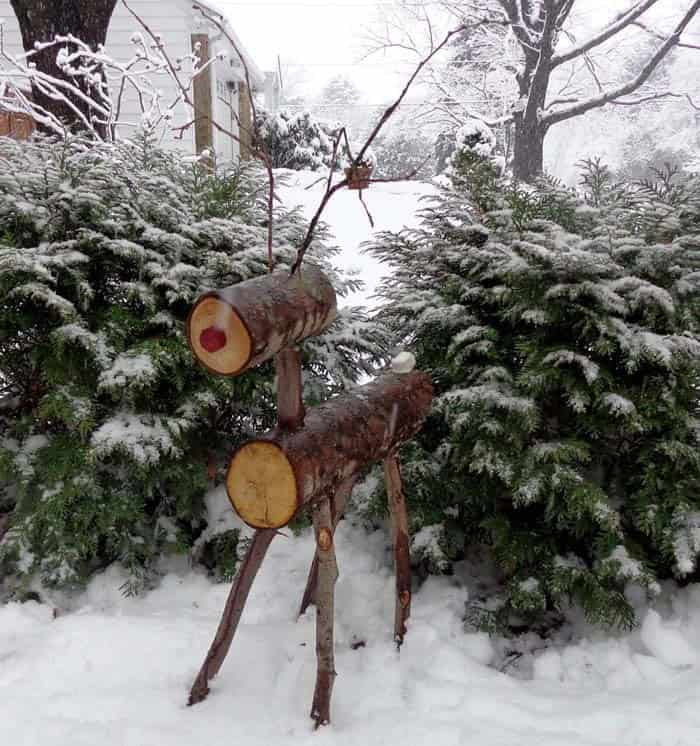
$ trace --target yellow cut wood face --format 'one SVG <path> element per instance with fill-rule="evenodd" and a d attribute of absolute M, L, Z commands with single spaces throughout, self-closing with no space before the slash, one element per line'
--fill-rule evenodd
<path fill-rule="evenodd" d="M 252 355 L 252 342 L 248 330 L 238 315 L 230 305 L 215 297 L 206 297 L 196 305 L 191 314 L 188 324 L 190 346 L 196 358 L 211 371 L 221 375 L 234 375 L 246 366 Z M 213 328 L 222 331 L 225 335 L 225 345 L 212 353 L 202 345 L 202 333 Z"/>
<path fill-rule="evenodd" d="M 280 528 L 288 524 L 296 512 L 298 504 L 297 487 L 294 471 L 287 457 L 278 445 L 268 442 L 256 441 L 247 444 L 240 448 L 232 460 L 227 477 L 227 490 L 229 498 L 234 508 L 243 521 L 254 528 Z"/>

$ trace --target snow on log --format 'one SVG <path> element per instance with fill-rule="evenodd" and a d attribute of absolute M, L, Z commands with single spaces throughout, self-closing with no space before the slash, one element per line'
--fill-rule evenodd
<path fill-rule="evenodd" d="M 228 376 L 237 375 L 268 360 L 283 349 L 324 331 L 335 320 L 337 309 L 336 294 L 328 278 L 316 267 L 309 264 L 293 275 L 286 272 L 279 272 L 249 280 L 228 288 L 208 292 L 200 297 L 192 309 L 187 322 L 187 335 L 192 352 L 199 362 L 213 373 Z"/>
<path fill-rule="evenodd" d="M 417 433 L 429 411 L 432 399 L 432 384 L 428 374 L 416 371 L 407 374 L 387 373 L 372 382 L 308 411 L 304 427 L 293 432 L 286 432 L 279 429 L 244 445 L 234 454 L 227 476 L 227 492 L 236 512 L 249 525 L 256 528 L 278 528 L 287 525 L 301 507 L 329 495 L 362 468 L 387 456 L 401 443 L 411 438 Z"/>

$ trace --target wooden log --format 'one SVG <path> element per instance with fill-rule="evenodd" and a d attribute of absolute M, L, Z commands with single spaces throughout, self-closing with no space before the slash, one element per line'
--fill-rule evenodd
<path fill-rule="evenodd" d="M 323 331 L 334 321 L 337 311 L 336 295 L 331 283 L 318 267 L 308 264 L 300 273 L 279 272 L 249 280 L 228 288 L 209 292 L 200 297 L 192 308 L 187 323 L 188 342 L 196 359 L 212 373 L 228 376 L 235 376 L 270 359 L 282 350 Z"/>
<path fill-rule="evenodd" d="M 209 681 L 218 674 L 228 652 L 239 622 L 252 585 L 269 546 L 277 532 L 273 530 L 262 530 L 256 532 L 248 551 L 237 572 L 219 625 L 214 639 L 203 664 L 192 686 L 188 702 L 190 706 L 203 701 L 209 693 Z"/>
<path fill-rule="evenodd" d="M 411 599 L 411 582 L 410 551 L 408 519 L 399 462 L 396 454 L 392 453 L 384 461 L 385 476 L 390 512 L 394 553 L 396 584 L 396 595 L 394 629 L 394 639 L 398 647 L 402 646 L 407 629 L 406 623 L 410 615 Z"/>
<path fill-rule="evenodd" d="M 330 708 L 333 686 L 336 676 L 334 657 L 334 591 L 338 573 L 334 544 L 330 500 L 325 499 L 313 505 L 313 519 L 318 555 L 318 584 L 316 594 L 316 637 L 317 677 L 310 716 L 315 722 L 315 728 L 330 723 Z"/>
<path fill-rule="evenodd" d="M 258 528 L 279 528 L 287 524 L 301 507 L 328 495 L 345 480 L 357 474 L 362 467 L 384 458 L 400 444 L 416 434 L 429 411 L 432 399 L 432 386 L 429 375 L 414 371 L 406 374 L 388 373 L 351 393 L 339 396 L 308 412 L 304 428 L 291 433 L 278 430 L 245 444 L 234 455 L 227 474 L 227 489 L 229 497 L 239 516 L 249 525 Z"/>
<path fill-rule="evenodd" d="M 356 477 L 354 476 L 342 483 L 331 498 L 331 516 L 333 531 L 333 536 L 338 524 L 342 517 L 345 509 L 346 503 L 351 493 L 356 481 Z M 315 596 L 318 580 L 318 573 L 319 557 L 318 550 L 316 550 L 308 576 L 298 615 L 302 616 L 311 604 L 315 602 Z"/>

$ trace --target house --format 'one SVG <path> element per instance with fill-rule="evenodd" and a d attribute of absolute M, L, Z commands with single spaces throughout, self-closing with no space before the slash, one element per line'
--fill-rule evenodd
<path fill-rule="evenodd" d="M 233 45 L 216 25 L 206 20 L 196 7 L 200 6 L 213 15 L 220 12 L 207 0 L 195 3 L 191 0 L 129 0 L 129 6 L 159 37 L 172 60 L 184 57 L 198 45 L 200 58 L 217 60 L 194 82 L 195 106 L 198 112 L 211 113 L 210 119 L 200 117 L 195 124 L 178 135 L 170 131 L 162 141 L 165 146 L 184 150 L 193 154 L 212 148 L 225 161 L 247 156 L 247 145 L 252 129 L 251 112 L 245 70 Z M 146 39 L 146 34 L 122 2 L 118 0 L 109 27 L 106 46 L 106 53 L 116 60 L 126 63 L 134 58 L 135 48 L 132 38 L 137 31 Z M 277 75 L 263 74 L 241 42 L 230 22 L 226 20 L 225 29 L 245 59 L 249 80 L 255 94 L 264 92 L 266 106 L 275 108 L 279 99 Z M 19 28 L 9 0 L 0 0 L 0 19 L 4 19 L 3 50 L 10 55 L 23 54 Z M 132 126 L 142 119 L 138 96 L 132 86 L 125 86 L 119 120 Z M 168 102 L 177 99 L 177 83 L 162 73 L 156 85 L 162 92 L 162 100 Z M 16 118 L 6 116 L 0 120 L 0 133 L 10 134 L 17 125 Z M 181 106 L 173 119 L 173 127 L 186 124 L 186 112 Z M 212 126 L 212 120 L 235 134 L 235 139 Z M 129 133 L 125 125 L 117 128 L 122 137 Z M 26 129 L 26 122 L 22 122 L 22 131 Z M 217 58 L 220 52 L 224 53 L 223 58 Z"/>

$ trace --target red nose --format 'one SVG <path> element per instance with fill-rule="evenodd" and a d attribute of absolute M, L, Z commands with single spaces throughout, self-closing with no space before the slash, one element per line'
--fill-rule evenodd
<path fill-rule="evenodd" d="M 222 329 L 212 326 L 202 331 L 200 338 L 200 344 L 208 353 L 214 353 L 220 350 L 226 346 L 227 339 L 225 333 Z"/>

